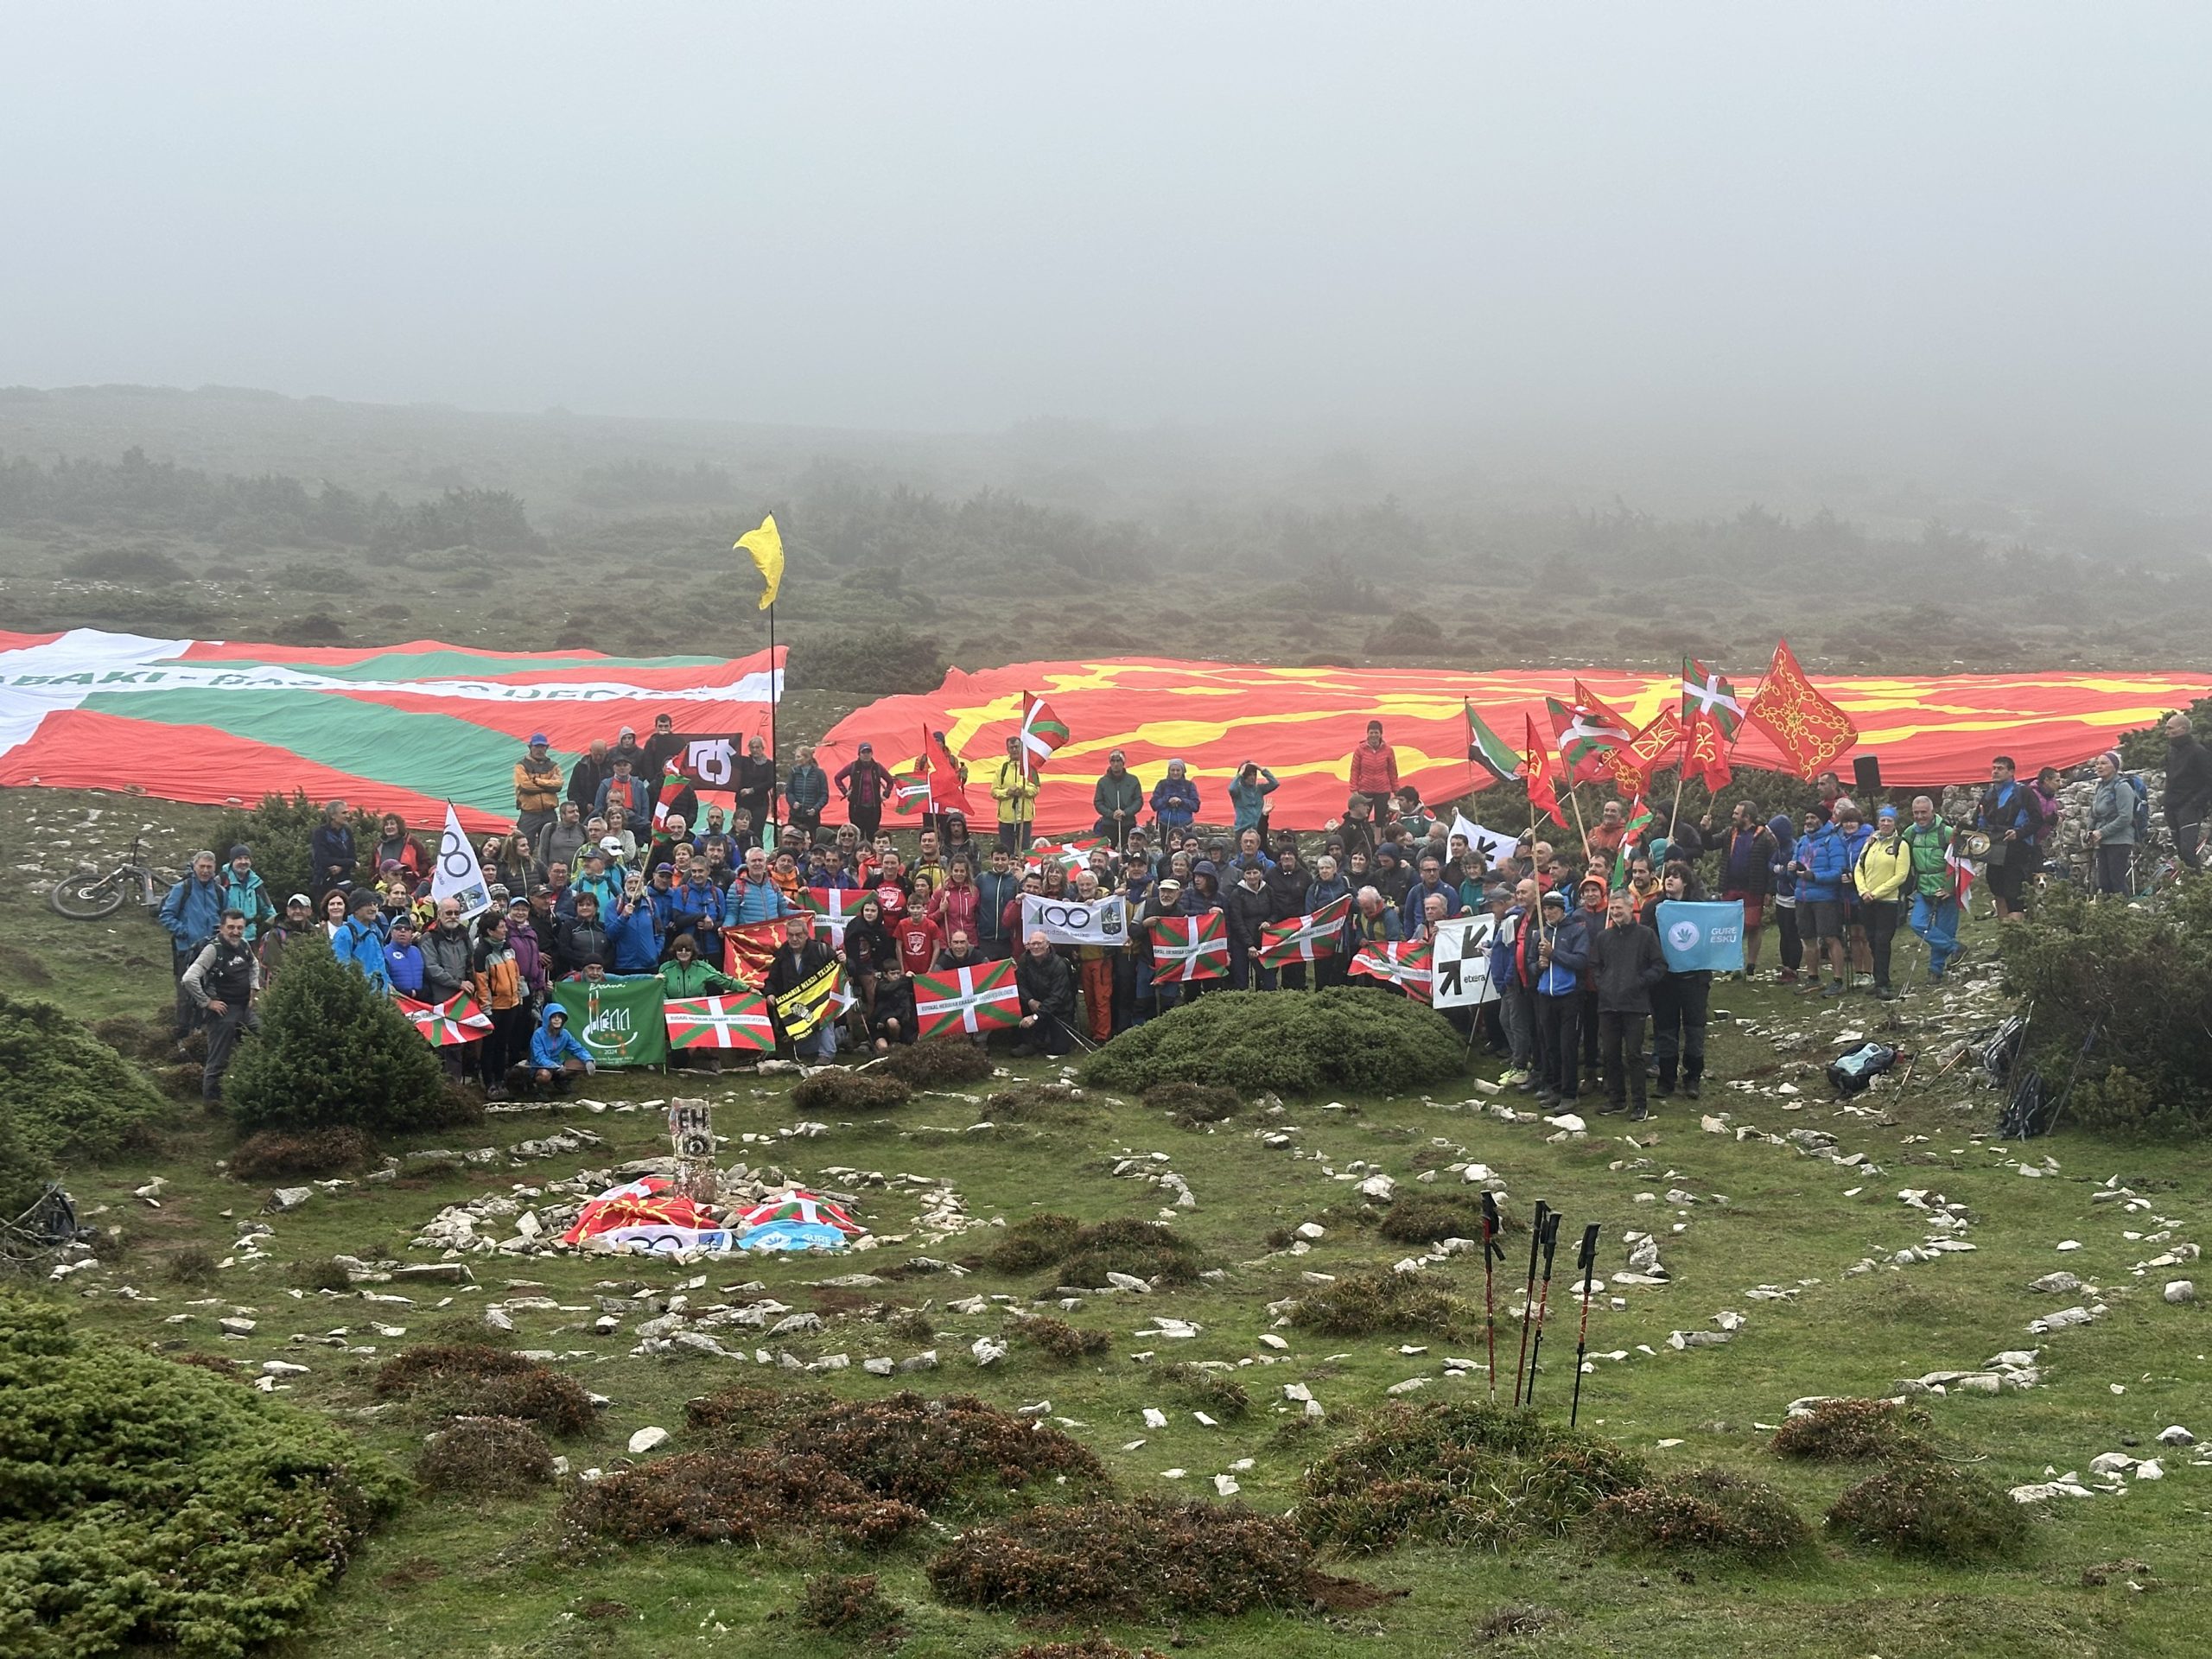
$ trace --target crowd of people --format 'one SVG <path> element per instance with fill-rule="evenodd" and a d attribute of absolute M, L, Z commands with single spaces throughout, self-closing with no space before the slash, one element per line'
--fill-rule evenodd
<path fill-rule="evenodd" d="M 757 739 L 737 763 L 727 810 L 663 768 L 682 743 L 665 716 L 643 742 L 627 727 L 563 769 L 538 734 L 514 766 L 515 825 L 478 849 L 492 907 L 465 920 L 454 899 L 433 899 L 431 845 L 391 812 L 364 849 L 343 802 L 331 802 L 309 840 L 315 889 L 274 905 L 244 847 L 197 855 L 160 910 L 175 946 L 179 1038 L 206 1027 L 209 1096 L 292 940 L 310 929 L 380 989 L 430 1005 L 471 991 L 493 1024 L 470 1057 L 486 1089 L 558 1086 L 588 1058 L 550 1012 L 548 985 L 563 976 L 659 974 L 675 997 L 740 988 L 723 967 L 725 931 L 781 924 L 763 989 L 785 993 L 841 959 L 852 996 L 842 1025 L 847 1042 L 875 1051 L 916 1038 L 913 976 L 1014 958 L 1021 1004 L 1019 1049 L 1055 1054 L 1111 1036 L 1215 989 L 1296 990 L 1344 982 L 1362 945 L 1425 942 L 1443 921 L 1479 912 L 1496 918 L 1489 969 L 1498 995 L 1465 1020 L 1510 1065 L 1509 1080 L 1549 1103 L 1576 1101 L 1586 1075 L 1604 1072 L 1608 1105 L 1644 1109 L 1643 1020 L 1655 1020 L 1657 1090 L 1700 1092 L 1710 974 L 1673 974 L 1656 953 L 1658 906 L 1710 896 L 1744 905 L 1745 978 L 1759 975 L 1769 925 L 1777 935 L 1778 980 L 1811 995 L 1897 996 L 1893 943 L 1906 930 L 1927 944 L 1926 982 L 1940 984 L 1958 954 L 1958 859 L 1971 839 L 2001 919 L 2020 919 L 2026 880 L 2044 864 L 2058 817 L 2055 770 L 2024 783 L 1999 755 L 1970 823 L 1946 823 L 1930 796 L 1862 807 L 1827 773 L 1814 805 L 1796 817 L 1738 799 L 1725 819 L 1631 826 L 1617 799 L 1579 837 L 1527 836 L 1494 862 L 1404 785 L 1379 721 L 1350 755 L 1344 814 L 1306 836 L 1269 823 L 1274 772 L 1247 760 L 1228 785 L 1224 828 L 1201 828 L 1209 804 L 1179 760 L 1147 792 L 1116 750 L 1095 783 L 1092 843 L 1078 856 L 1031 859 L 1036 780 L 1013 744 L 992 781 L 997 835 L 978 842 L 961 811 L 925 810 L 909 857 L 881 822 L 897 785 L 867 745 L 832 779 L 803 746 L 783 779 Z M 2099 758 L 2090 818 L 2100 886 L 2123 892 L 2145 809 L 2114 753 Z M 1084 899 L 1119 894 L 1129 921 L 1123 944 L 1057 945 L 1024 934 L 1023 896 Z M 2212 801 L 2212 764 L 2179 715 L 2168 723 L 2167 820 L 2188 862 Z M 1227 971 L 1213 980 L 1162 974 L 1148 922 L 1220 913 Z M 1262 960 L 1262 929 L 1342 902 L 1347 913 L 1335 949 L 1276 966 Z M 839 1025 L 826 1020 L 803 1043 L 810 1058 L 836 1052 Z M 834 947 L 819 923 L 825 904 L 842 936 Z"/>

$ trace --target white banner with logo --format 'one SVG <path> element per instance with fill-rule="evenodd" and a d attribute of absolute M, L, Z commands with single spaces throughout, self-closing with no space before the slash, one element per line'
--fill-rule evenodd
<path fill-rule="evenodd" d="M 1023 896 L 1023 937 L 1039 932 L 1052 944 L 1120 946 L 1127 942 L 1128 930 L 1124 902 L 1120 895 L 1104 895 L 1091 900 L 1030 894 Z"/>
<path fill-rule="evenodd" d="M 1433 938 L 1433 1006 L 1440 1008 L 1478 1006 L 1497 999 L 1498 992 L 1489 974 L 1489 952 L 1497 919 L 1486 912 L 1437 923 Z"/>

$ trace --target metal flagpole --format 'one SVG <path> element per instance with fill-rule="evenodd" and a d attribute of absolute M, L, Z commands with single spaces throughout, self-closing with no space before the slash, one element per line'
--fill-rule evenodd
<path fill-rule="evenodd" d="M 762 827 L 762 844 L 772 859 L 776 849 L 777 812 L 780 776 L 777 712 L 780 698 L 781 679 L 776 659 L 775 606 L 772 601 L 767 607 L 771 686 L 768 749 L 772 772 L 770 791 L 765 810 L 766 821 Z"/>

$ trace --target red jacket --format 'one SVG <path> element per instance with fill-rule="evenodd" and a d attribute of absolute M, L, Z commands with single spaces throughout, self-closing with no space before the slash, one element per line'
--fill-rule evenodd
<path fill-rule="evenodd" d="M 1373 796 L 1384 796 L 1394 793 L 1398 785 L 1398 773 L 1394 748 L 1387 743 L 1376 750 L 1363 741 L 1351 752 L 1350 761 L 1350 788 L 1351 791 Z"/>
<path fill-rule="evenodd" d="M 948 884 L 939 888 L 932 899 L 929 913 L 948 939 L 955 931 L 965 931 L 972 942 L 979 938 L 977 927 L 980 896 L 979 889 L 971 882 L 963 886 Z"/>

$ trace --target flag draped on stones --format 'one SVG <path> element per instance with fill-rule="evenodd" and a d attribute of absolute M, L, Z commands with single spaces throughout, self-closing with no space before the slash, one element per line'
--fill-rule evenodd
<path fill-rule="evenodd" d="M 834 1018 L 842 969 L 834 959 L 805 981 L 775 998 L 775 1007 L 786 1036 L 797 1041 L 815 1033 L 827 1018 Z"/>
<path fill-rule="evenodd" d="M 471 993 L 463 991 L 442 1003 L 434 1005 L 395 995 L 395 1005 L 433 1046 L 457 1046 L 482 1039 L 492 1028 L 493 1022 Z"/>
<path fill-rule="evenodd" d="M 868 1231 L 842 1205 L 830 1198 L 800 1188 L 766 1199 L 734 1211 L 730 1217 L 731 1224 L 743 1229 L 780 1224 L 831 1226 L 848 1235 L 858 1235 Z"/>
<path fill-rule="evenodd" d="M 1409 997 L 1426 1001 L 1430 1001 L 1433 981 L 1433 950 L 1427 941 L 1410 944 L 1401 941 L 1367 941 L 1354 957 L 1348 970 L 1400 986 Z"/>
<path fill-rule="evenodd" d="M 1004 960 L 992 963 L 918 975 L 912 978 L 918 1035 L 925 1039 L 955 1032 L 971 1035 L 1017 1026 L 1021 1012 L 1014 962 Z"/>
<path fill-rule="evenodd" d="M 744 984 L 756 987 L 761 984 L 785 937 L 784 923 L 772 919 L 723 928 L 721 933 L 723 948 L 723 972 Z"/>
<path fill-rule="evenodd" d="M 766 998 L 757 992 L 667 1000 L 664 1007 L 668 1044 L 674 1050 L 772 1051 L 777 1041 Z"/>
<path fill-rule="evenodd" d="M 374 647 L 318 648 L 147 637 L 81 629 L 47 633 L 0 632 L 0 785 L 117 789 L 217 806 L 303 790 L 315 801 L 334 798 L 435 824 L 451 799 L 470 833 L 504 831 L 513 821 L 512 767 L 532 733 L 546 732 L 563 765 L 623 723 L 647 731 L 659 713 L 691 725 L 764 735 L 783 657 L 709 658 L 613 658 L 587 651 L 495 652 L 426 640 Z"/>
<path fill-rule="evenodd" d="M 1314 912 L 1263 925 L 1260 931 L 1260 947 L 1255 954 L 1262 966 L 1280 966 L 1294 963 L 1312 962 L 1323 956 L 1333 956 L 1343 948 L 1344 923 L 1350 911 L 1351 899 L 1346 894 Z"/>
<path fill-rule="evenodd" d="M 1783 751 L 1799 776 L 1811 779 L 1853 747 L 1858 731 L 1844 711 L 1814 688 L 1784 640 L 1778 643 L 1767 674 L 1744 713 L 1746 720 L 1758 727 Z"/>
<path fill-rule="evenodd" d="M 1226 976 L 1230 953 L 1224 915 L 1215 910 L 1195 916 L 1155 918 L 1144 924 L 1152 944 L 1154 982 L 1173 983 L 1222 978 Z"/>
<path fill-rule="evenodd" d="M 549 989 L 553 999 L 568 1014 L 567 1027 L 601 1068 L 619 1068 L 662 1065 L 669 1048 L 663 1010 L 666 988 L 658 975 L 607 976 L 596 982 L 575 976 L 555 982 Z"/>
<path fill-rule="evenodd" d="M 1546 734 L 1544 698 L 1569 699 L 1576 680 L 1621 713 L 1631 734 L 1671 702 L 1688 722 L 1680 664 L 1656 675 L 1592 666 L 1484 671 L 1435 664 L 1393 667 L 1291 666 L 1124 657 L 1014 663 L 996 669 L 953 671 L 931 692 L 881 698 L 839 720 L 817 747 L 817 761 L 833 773 L 855 758 L 856 742 L 868 739 L 886 764 L 913 753 L 921 727 L 944 730 L 960 753 L 998 756 L 1018 729 L 1025 690 L 1046 701 L 1074 735 L 1054 753 L 1037 800 L 1036 833 L 1052 837 L 1092 833 L 1094 783 L 1117 747 L 1145 791 L 1157 785 L 1171 758 L 1184 760 L 1208 807 L 1217 811 L 1241 760 L 1262 757 L 1281 782 L 1267 805 L 1276 828 L 1316 830 L 1344 810 L 1351 756 L 1370 718 L 1382 721 L 1401 779 L 1440 805 L 1469 788 L 1469 705 L 1497 733 L 1516 734 L 1529 715 Z M 1891 786 L 1919 789 L 1986 776 L 1993 751 L 2066 767 L 2090 760 L 2127 731 L 2150 726 L 2212 690 L 2212 670 L 1813 677 L 1819 690 L 1848 715 Z M 1793 765 L 1758 727 L 1746 727 L 1732 744 L 1733 767 L 1789 770 Z"/>

